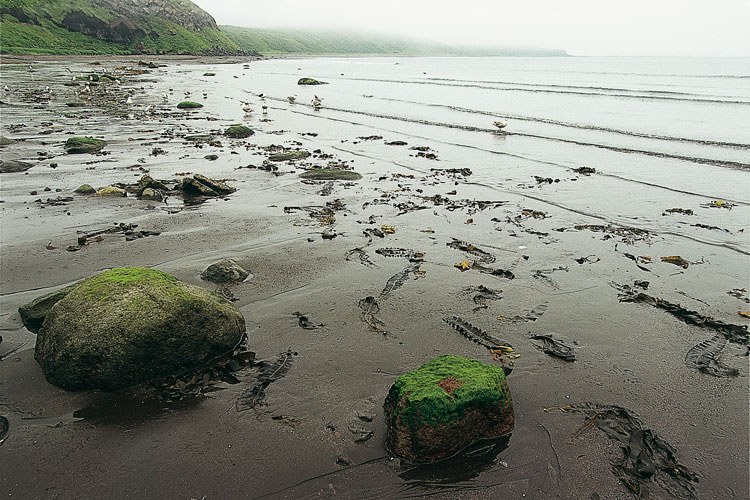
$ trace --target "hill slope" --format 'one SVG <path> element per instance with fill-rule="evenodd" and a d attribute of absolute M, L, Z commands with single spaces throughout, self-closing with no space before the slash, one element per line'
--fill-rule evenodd
<path fill-rule="evenodd" d="M 163 54 L 167 53 L 186 54 L 235 54 L 244 52 L 218 29 L 213 17 L 188 0 L 0 0 L 0 52 L 5 53 L 53 54 Z"/>

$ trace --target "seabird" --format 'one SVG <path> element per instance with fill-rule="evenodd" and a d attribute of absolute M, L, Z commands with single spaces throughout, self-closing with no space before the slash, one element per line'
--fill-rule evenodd
<path fill-rule="evenodd" d="M 508 121 L 506 120 L 501 120 L 493 122 L 493 125 L 497 127 L 498 129 L 502 129 L 508 125 Z"/>
<path fill-rule="evenodd" d="M 125 103 L 129 105 L 133 103 L 132 99 L 129 95 L 126 101 L 127 102 Z"/>
<path fill-rule="evenodd" d="M 288 96 L 287 99 L 290 102 L 288 103 L 294 104 L 296 100 L 296 96 Z"/>

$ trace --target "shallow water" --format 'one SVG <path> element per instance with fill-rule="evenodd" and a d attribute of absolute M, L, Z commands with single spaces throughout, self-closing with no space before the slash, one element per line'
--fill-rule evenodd
<path fill-rule="evenodd" d="M 747 302 L 726 292 L 748 286 L 750 180 L 750 64 L 749 60 L 563 59 L 328 58 L 206 65 L 170 60 L 168 66 L 108 88 L 122 109 L 68 108 L 70 75 L 59 62 L 3 67 L 2 135 L 23 141 L 2 148 L 2 159 L 17 158 L 35 163 L 27 174 L 1 174 L 0 190 L 2 281 L 0 285 L 0 356 L 21 347 L 0 362 L 0 412 L 10 423 L 0 450 L 3 490 L 22 498 L 155 498 L 168 486 L 177 498 L 498 498 L 633 498 L 609 467 L 623 453 L 618 445 L 591 428 L 581 431 L 584 415 L 543 410 L 576 402 L 625 406 L 675 449 L 680 463 L 699 475 L 696 498 L 747 498 L 748 442 L 747 347 L 727 342 L 720 359 L 740 375 L 721 379 L 686 365 L 686 353 L 716 334 L 648 305 L 618 301 L 621 286 L 649 280 L 648 294 L 732 324 L 746 324 Z M 267 387 L 264 406 L 241 412 L 235 408 L 244 386 L 219 383 L 201 399 L 172 402 L 136 394 L 66 393 L 47 384 L 33 358 L 34 336 L 22 327 L 16 308 L 46 292 L 113 266 L 149 265 L 201 286 L 200 271 L 223 257 L 232 257 L 254 274 L 233 290 L 248 325 L 249 346 L 264 361 L 290 349 L 297 352 L 288 374 Z M 493 363 L 487 350 L 463 337 L 442 320 L 454 315 L 510 343 L 520 355 L 509 378 L 517 424 L 507 443 L 476 450 L 449 465 L 411 469 L 387 458 L 382 402 L 394 378 L 439 354 L 454 353 Z M 225 179 L 239 190 L 225 199 L 188 206 L 177 196 L 160 205 L 136 199 L 96 199 L 77 196 L 65 206 L 41 206 L 33 200 L 68 195 L 80 184 L 134 183 L 144 168 L 156 179 L 174 179 L 185 171 Z M 267 155 L 252 145 L 298 144 L 350 163 L 364 178 L 356 183 L 333 183 L 331 195 L 319 195 L 325 184 L 301 184 L 295 165 L 279 164 L 280 176 L 241 167 L 261 164 Z M 116 222 L 134 223 L 162 234 L 130 242 L 115 234 L 72 253 L 77 231 L 99 230 Z M 447 245 L 454 238 L 469 241 L 496 258 L 488 267 L 513 271 L 514 280 L 455 268 L 454 263 L 475 258 Z M 374 251 L 391 247 L 424 252 L 423 275 L 411 273 L 401 287 L 380 297 L 388 279 L 412 264 Z M 199 148 L 183 140 L 186 134 L 217 132 L 241 121 L 257 131 L 250 139 Z M 336 239 L 322 240 L 320 221 L 286 207 L 322 206 L 336 198 L 347 206 L 335 214 Z M 107 139 L 106 156 L 66 156 L 61 145 L 70 133 Z M 574 348 L 577 360 L 570 364 L 535 349 L 530 336 L 551 334 Z M 383 336 L 363 321 L 359 300 L 378 296 L 380 320 L 391 335 Z M 481 284 L 502 296 L 478 310 L 470 291 Z M 29 103 L 22 92 L 49 85 L 57 95 L 48 103 Z M 175 108 L 186 92 L 206 106 L 198 111 L 178 114 Z M 361 231 L 384 224 L 396 226 L 396 233 L 369 241 Z M 349 425 L 367 426 L 375 437 L 355 444 Z M 299 328 L 296 310 L 325 326 L 312 331 Z M 589 225 L 635 228 L 624 235 L 574 227 Z M 355 247 L 366 251 L 374 266 L 345 258 Z M 295 85 L 303 75 L 331 82 L 314 88 Z M 78 61 L 70 66 L 75 75 L 104 69 Z M 429 146 L 439 159 L 419 158 L 410 146 Z M 659 259 L 678 254 L 690 263 L 687 270 Z M 470 168 L 471 176 L 448 176 L 432 170 Z M 493 120 L 509 118 L 505 135 L 493 132 Z M 586 177 L 570 170 L 587 164 L 597 173 Z M 376 416 L 370 424 L 356 418 L 363 407 Z M 703 206 L 717 199 L 733 203 L 732 209 Z M 243 117 L 241 100 L 249 100 L 256 112 Z M 694 215 L 662 214 L 676 207 L 693 210 Z M 308 104 L 315 94 L 324 99 L 318 112 Z M 483 209 L 469 206 L 475 199 L 496 202 Z M 408 202 L 423 208 L 399 215 Z M 654 498 L 673 497 L 652 485 Z M 385 141 L 404 140 L 409 146 L 388 146 Z M 323 166 L 330 160 L 312 157 L 309 163 Z M 456 203 L 434 204 L 434 194 Z M 166 155 L 150 156 L 153 147 L 164 148 Z M 133 107 L 123 105 L 131 89 Z"/>

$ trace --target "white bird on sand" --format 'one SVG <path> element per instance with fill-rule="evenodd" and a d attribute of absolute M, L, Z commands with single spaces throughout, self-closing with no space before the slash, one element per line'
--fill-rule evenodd
<path fill-rule="evenodd" d="M 508 125 L 508 121 L 506 120 L 501 120 L 493 122 L 493 125 L 497 127 L 498 129 L 502 129 L 504 128 Z"/>
<path fill-rule="evenodd" d="M 315 95 L 313 100 L 311 101 L 312 105 L 315 110 L 319 110 L 322 104 L 322 99 Z"/>
<path fill-rule="evenodd" d="M 288 96 L 287 99 L 290 102 L 288 103 L 294 104 L 296 100 L 296 96 Z"/>
<path fill-rule="evenodd" d="M 126 99 L 126 104 L 128 104 L 129 105 L 133 103 L 131 96 L 128 96 L 127 101 Z"/>
<path fill-rule="evenodd" d="M 11 91 L 10 90 L 10 89 L 6 84 L 4 87 L 4 91 L 7 92 Z"/>
<path fill-rule="evenodd" d="M 166 101 L 167 99 L 168 101 L 168 95 L 165 93 L 162 94 L 162 99 Z"/>
<path fill-rule="evenodd" d="M 91 89 L 88 83 L 85 86 L 83 91 L 86 92 L 90 93 L 91 91 Z"/>
<path fill-rule="evenodd" d="M 247 114 L 249 114 L 253 112 L 254 110 L 250 107 L 250 103 L 248 101 L 244 101 L 243 103 L 242 101 L 242 110 Z"/>
<path fill-rule="evenodd" d="M 262 105 L 263 114 L 267 114 L 267 112 L 268 106 L 265 104 Z"/>

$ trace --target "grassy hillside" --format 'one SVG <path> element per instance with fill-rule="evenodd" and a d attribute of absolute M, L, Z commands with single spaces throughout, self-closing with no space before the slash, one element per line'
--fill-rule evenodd
<path fill-rule="evenodd" d="M 243 50 L 256 51 L 264 55 L 295 54 L 305 55 L 316 54 L 378 54 L 417 55 L 453 55 L 457 52 L 449 46 L 435 42 L 368 34 L 337 32 L 321 32 L 297 30 L 278 30 L 220 26 L 221 30 Z"/>
<path fill-rule="evenodd" d="M 164 4 L 168 10 L 182 14 L 186 19 L 196 15 L 197 22 L 205 24 L 199 30 L 187 28 L 173 20 L 153 15 L 146 11 L 140 12 L 124 2 L 113 0 L 0 0 L 0 53 L 47 54 L 230 54 L 242 53 L 240 47 L 228 38 L 215 26 L 213 19 L 190 2 L 171 0 L 159 0 L 153 4 Z M 206 16 L 214 26 L 205 26 Z"/>

